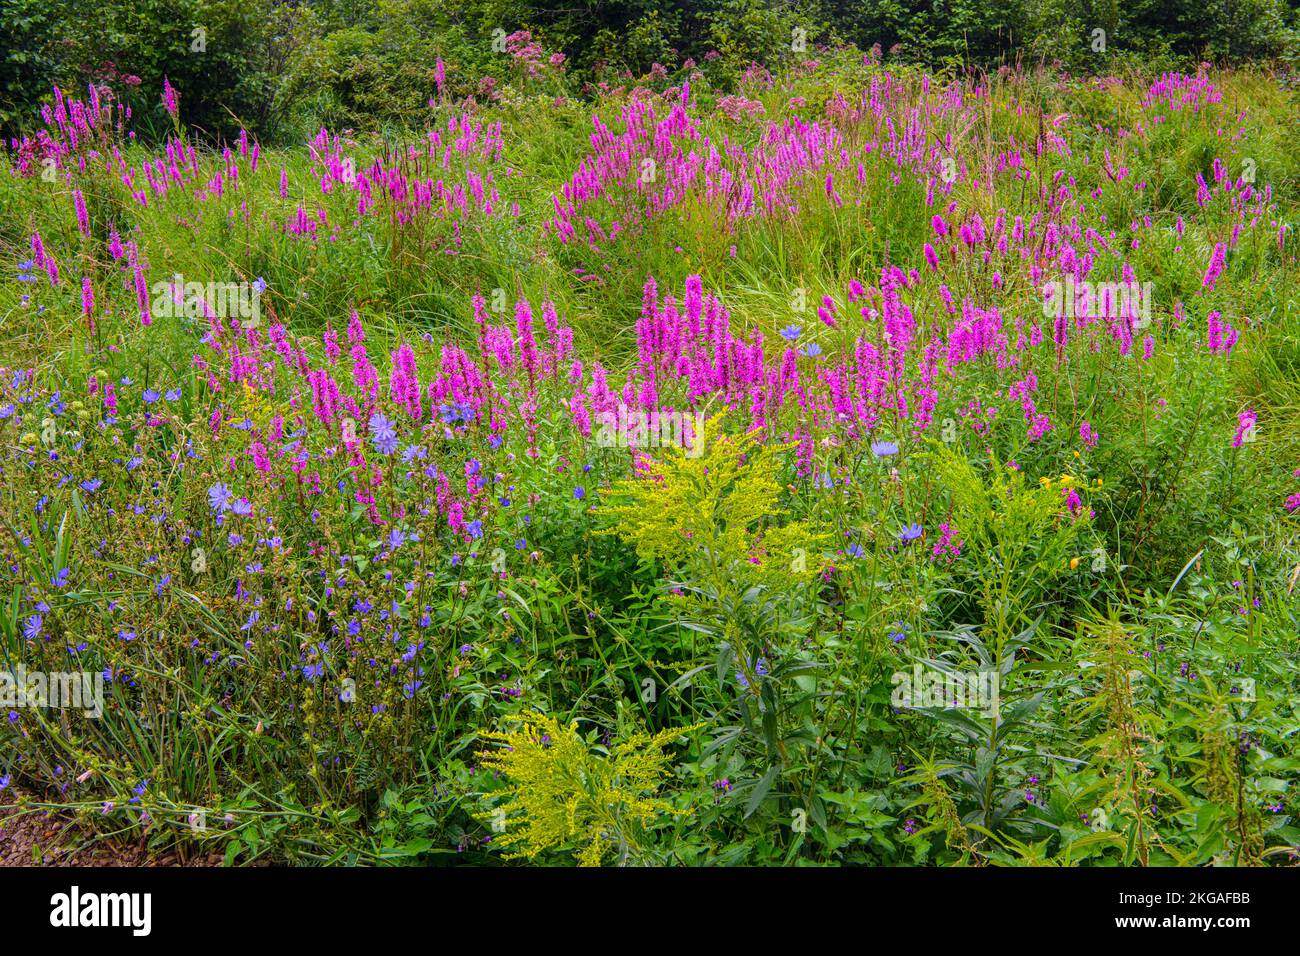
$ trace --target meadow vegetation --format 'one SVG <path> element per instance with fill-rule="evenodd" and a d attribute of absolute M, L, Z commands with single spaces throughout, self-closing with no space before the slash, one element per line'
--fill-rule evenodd
<path fill-rule="evenodd" d="M 937 71 L 840 44 L 737 70 L 734 50 L 581 90 L 558 50 L 524 30 L 505 37 L 490 83 L 442 58 L 400 123 L 320 126 L 273 146 L 245 128 L 219 140 L 187 123 L 187 87 L 171 76 L 130 116 L 110 82 L 52 92 L 0 162 L 0 653 L 5 671 L 101 675 L 103 710 L 0 705 L 0 803 L 69 810 L 93 830 L 162 848 L 218 848 L 229 862 L 760 865 L 1269 865 L 1296 861 L 1300 507 L 1300 181 L 1294 77 L 1283 67 L 1201 67 L 1077 78 L 1049 65 Z"/>

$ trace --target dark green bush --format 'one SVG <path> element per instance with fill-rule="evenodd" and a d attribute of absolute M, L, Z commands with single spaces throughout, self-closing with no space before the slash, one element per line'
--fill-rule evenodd
<path fill-rule="evenodd" d="M 503 37 L 526 29 L 547 53 L 564 52 L 564 73 L 574 91 L 604 82 L 616 87 L 648 75 L 677 78 L 688 60 L 711 60 L 710 83 L 725 86 L 736 83 L 754 61 L 775 69 L 797 56 L 817 57 L 817 46 L 851 43 L 866 51 L 878 44 L 884 58 L 939 66 L 984 68 L 1017 61 L 1059 66 L 1077 73 L 1170 69 L 1203 60 L 1228 61 L 1292 58 L 1297 50 L 1297 0 L 916 0 L 608 0 L 520 2 L 513 0 L 104 0 L 92 6 L 85 0 L 0 0 L 0 127 L 10 134 L 34 120 L 37 105 L 55 85 L 106 82 L 133 106 L 145 132 L 168 123 L 158 98 L 164 76 L 182 93 L 182 120 L 217 139 L 245 124 L 268 141 L 298 141 L 321 126 L 363 128 L 407 125 L 435 92 L 434 65 L 445 62 L 447 96 L 480 95 L 485 76 L 500 84 L 518 80 L 519 64 L 500 48 Z"/>

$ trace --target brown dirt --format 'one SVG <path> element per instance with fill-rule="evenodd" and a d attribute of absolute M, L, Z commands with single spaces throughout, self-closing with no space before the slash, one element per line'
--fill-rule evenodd
<path fill-rule="evenodd" d="M 183 862 L 174 851 L 152 857 L 142 841 L 137 843 L 99 839 L 79 826 L 68 816 L 55 811 L 42 810 L 23 812 L 12 809 L 0 809 L 0 867 L 44 866 L 85 867 L 89 866 L 114 867 L 221 866 L 221 854 L 196 855 Z M 13 790 L 7 790 L 5 803 L 12 802 Z"/>

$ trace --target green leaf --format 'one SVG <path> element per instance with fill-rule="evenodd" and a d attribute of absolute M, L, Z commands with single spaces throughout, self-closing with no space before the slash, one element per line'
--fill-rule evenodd
<path fill-rule="evenodd" d="M 779 773 L 779 766 L 773 765 L 755 785 L 745 805 L 744 819 L 748 819 L 760 806 L 768 794 Z"/>

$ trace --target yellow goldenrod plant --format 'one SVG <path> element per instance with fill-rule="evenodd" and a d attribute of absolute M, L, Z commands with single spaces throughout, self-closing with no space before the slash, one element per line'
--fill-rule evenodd
<path fill-rule="evenodd" d="M 509 731 L 487 731 L 480 736 L 500 746 L 481 755 L 483 765 L 502 774 L 508 782 L 505 800 L 480 818 L 497 834 L 492 841 L 511 859 L 541 860 L 549 851 L 570 850 L 582 866 L 599 866 L 609 861 L 622 865 L 648 862 L 644 833 L 659 817 L 690 814 L 690 809 L 677 809 L 667 800 L 656 796 L 667 773 L 669 757 L 663 749 L 674 740 L 699 728 L 700 724 L 652 733 L 633 732 L 600 754 L 578 731 L 576 721 L 566 725 L 550 715 L 526 714 L 519 718 L 519 726 Z"/>
<path fill-rule="evenodd" d="M 732 435 L 724 432 L 722 413 L 706 420 L 703 452 L 667 445 L 658 459 L 644 459 L 640 474 L 614 482 L 601 509 L 609 523 L 602 533 L 614 534 L 635 547 L 639 557 L 661 560 L 675 567 L 689 567 L 712 578 L 721 578 L 749 586 L 772 587 L 815 578 L 827 563 L 819 552 L 831 539 L 803 521 L 787 521 L 788 514 L 779 503 L 783 487 L 777 480 L 788 445 L 764 442 L 762 434 L 752 431 Z"/>
<path fill-rule="evenodd" d="M 613 534 L 632 544 L 643 561 L 660 560 L 672 576 L 668 593 L 679 611 L 678 623 L 693 632 L 711 636 L 718 647 L 715 670 L 720 689 L 737 688 L 740 725 L 760 744 L 765 755 L 760 776 L 744 784 L 751 794 L 750 813 L 766 798 L 777 799 L 776 781 L 791 755 L 786 738 L 800 728 L 781 723 L 778 687 L 814 669 L 801 648 L 812 622 L 832 537 L 807 520 L 794 520 L 781 501 L 784 487 L 780 480 L 792 446 L 765 441 L 759 432 L 726 433 L 722 414 L 705 421 L 703 450 L 668 447 L 658 459 L 645 461 L 638 475 L 613 483 L 601 511 L 608 523 L 600 533 Z"/>

